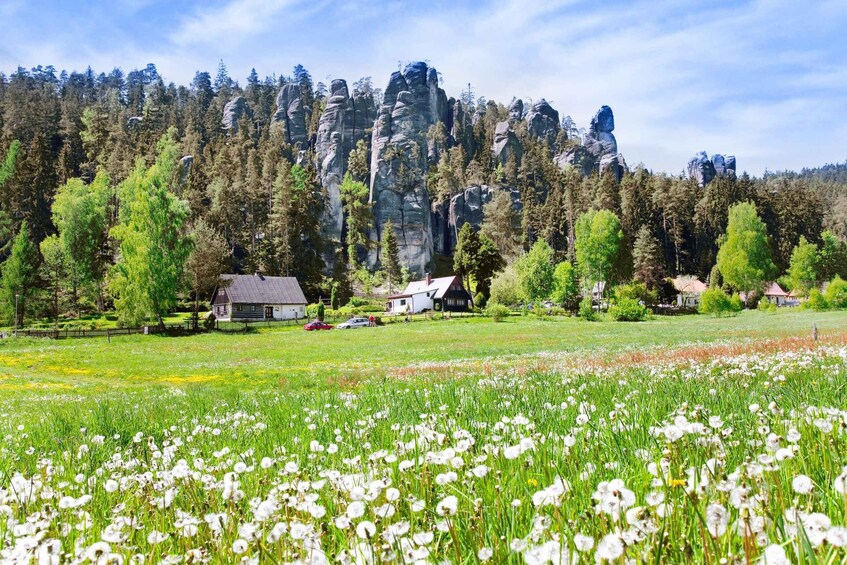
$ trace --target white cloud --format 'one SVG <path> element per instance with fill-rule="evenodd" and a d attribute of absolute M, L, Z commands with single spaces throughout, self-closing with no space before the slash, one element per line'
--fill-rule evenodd
<path fill-rule="evenodd" d="M 216 8 L 201 7 L 191 16 L 182 21 L 178 28 L 170 36 L 171 41 L 179 46 L 194 45 L 228 45 L 241 42 L 253 35 L 266 30 L 273 26 L 277 18 L 286 16 L 285 12 L 298 4 L 298 0 L 232 0 Z"/>

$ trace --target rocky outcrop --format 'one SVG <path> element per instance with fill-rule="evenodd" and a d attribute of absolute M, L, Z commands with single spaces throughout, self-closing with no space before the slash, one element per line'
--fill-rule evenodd
<path fill-rule="evenodd" d="M 408 65 L 403 72 L 393 73 L 384 91 L 383 98 L 374 126 L 371 148 L 371 189 L 370 198 L 373 208 L 376 229 L 370 235 L 375 245 L 382 237 L 382 228 L 388 220 L 392 220 L 397 236 L 401 263 L 417 274 L 424 274 L 431 265 L 434 251 L 432 235 L 429 198 L 424 179 L 436 151 L 427 138 L 428 128 L 439 122 L 445 122 L 448 108 L 446 95 L 439 86 L 437 72 L 425 63 L 417 62 Z M 374 245 L 368 261 L 372 267 L 381 262 L 378 246 Z"/>
<path fill-rule="evenodd" d="M 193 155 L 186 155 L 181 158 L 178 165 L 178 183 L 181 191 L 186 188 L 193 163 Z"/>
<path fill-rule="evenodd" d="M 272 119 L 273 126 L 284 128 L 286 142 L 300 149 L 306 149 L 308 145 L 308 131 L 307 126 L 311 109 L 304 106 L 299 85 L 295 84 L 286 84 L 280 90 L 276 99 L 276 111 Z"/>
<path fill-rule="evenodd" d="M 341 245 L 344 221 L 342 202 L 339 188 L 347 169 L 349 155 L 359 141 L 365 137 L 374 120 L 373 97 L 370 93 L 356 93 L 351 97 L 345 80 L 333 80 L 326 106 L 320 118 L 315 144 L 316 169 L 325 195 L 324 209 L 321 227 L 325 251 L 325 261 L 328 271 L 332 269 L 337 251 Z"/>
<path fill-rule="evenodd" d="M 528 133 L 534 137 L 545 142 L 550 149 L 553 148 L 560 129 L 559 115 L 557 111 L 552 108 L 546 100 L 542 99 L 532 105 L 531 110 L 527 113 L 526 117 Z"/>
<path fill-rule="evenodd" d="M 249 117 L 250 111 L 246 98 L 242 96 L 237 96 L 231 100 L 224 106 L 222 119 L 221 122 L 223 129 L 235 133 L 237 130 L 239 120 L 246 115 Z"/>
<path fill-rule="evenodd" d="M 705 151 L 701 151 L 688 162 L 687 171 L 689 178 L 695 179 L 700 187 L 704 187 L 710 183 L 716 176 L 721 175 L 735 176 L 736 172 L 736 161 L 734 156 L 724 156 L 720 154 L 716 154 L 710 159 Z"/>
<path fill-rule="evenodd" d="M 514 99 L 510 105 L 509 110 L 509 121 L 513 122 L 517 122 L 523 118 L 524 107 L 522 99 Z"/>
<path fill-rule="evenodd" d="M 481 227 L 484 220 L 484 215 L 483 211 L 485 204 L 489 203 L 499 191 L 507 191 L 512 201 L 512 207 L 519 218 L 522 212 L 522 204 L 519 189 L 511 187 L 490 187 L 486 185 L 478 186 L 471 186 L 450 200 L 448 216 L 449 247 L 445 246 L 445 253 L 452 253 L 456 246 L 459 231 L 465 223 L 469 223 L 477 230 Z"/>
<path fill-rule="evenodd" d="M 509 160 L 513 155 L 516 163 L 519 163 L 522 157 L 523 149 L 511 125 L 508 121 L 498 122 L 496 127 L 493 140 L 492 151 L 493 155 L 504 166 Z"/>
<path fill-rule="evenodd" d="M 614 116 L 612 110 L 609 106 L 603 105 L 592 119 L 589 131 L 585 135 L 582 146 L 577 146 L 559 155 L 555 159 L 556 163 L 562 168 L 570 165 L 575 167 L 587 176 L 589 159 L 591 164 L 590 171 L 601 174 L 612 173 L 619 182 L 627 168 L 623 155 L 618 153 L 617 143 L 613 132 L 615 128 Z"/>

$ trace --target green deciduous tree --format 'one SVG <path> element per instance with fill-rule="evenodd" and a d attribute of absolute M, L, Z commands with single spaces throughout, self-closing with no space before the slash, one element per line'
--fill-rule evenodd
<path fill-rule="evenodd" d="M 489 308 L 491 304 L 499 304 L 509 306 L 516 304 L 520 301 L 520 296 L 518 278 L 514 265 L 510 265 L 494 277 L 491 283 L 489 302 Z"/>
<path fill-rule="evenodd" d="M 766 227 L 760 218 L 753 203 L 745 202 L 730 207 L 726 233 L 721 242 L 717 257 L 717 265 L 723 277 L 724 281 L 739 291 L 750 293 L 762 290 L 766 282 L 773 279 L 775 268 L 771 256 Z"/>
<path fill-rule="evenodd" d="M 580 296 L 580 291 L 578 278 L 576 270 L 571 263 L 566 260 L 557 264 L 553 276 L 553 289 L 551 297 L 554 302 L 563 306 L 570 311 L 574 311 L 578 308 Z"/>
<path fill-rule="evenodd" d="M 27 221 L 22 221 L 17 237 L 13 241 L 10 255 L 2 265 L 2 280 L 0 280 L 0 302 L 4 319 L 12 322 L 15 315 L 16 296 L 18 296 L 17 305 L 17 326 L 23 325 L 25 309 L 28 299 L 34 295 L 37 290 L 36 286 L 38 275 L 38 250 L 30 237 Z"/>
<path fill-rule="evenodd" d="M 193 246 L 185 265 L 185 283 L 194 301 L 194 323 L 196 329 L 198 321 L 199 303 L 201 296 L 210 297 L 215 288 L 221 284 L 221 274 L 227 270 L 230 250 L 223 236 L 201 219 L 195 223 L 190 232 L 190 236 Z"/>
<path fill-rule="evenodd" d="M 52 314 L 57 324 L 60 313 L 60 301 L 67 276 L 68 255 L 58 235 L 52 235 L 42 240 L 39 246 L 42 258 L 41 271 L 42 279 L 47 283 L 51 301 Z"/>
<path fill-rule="evenodd" d="M 608 282 L 619 253 L 623 234 L 618 217 L 613 213 L 607 210 L 591 210 L 580 216 L 576 224 L 576 230 L 575 253 L 578 267 L 583 284 L 584 291 L 589 292 L 597 282 Z"/>
<path fill-rule="evenodd" d="M 120 257 L 110 282 L 110 288 L 116 297 L 115 306 L 121 322 L 128 325 L 136 325 L 152 317 L 164 326 L 163 318 L 176 304 L 178 292 L 182 285 L 185 263 L 191 250 L 191 240 L 185 232 L 184 225 L 189 212 L 187 203 L 177 198 L 172 191 L 178 158 L 175 130 L 171 129 L 162 138 L 158 145 L 158 159 L 149 169 L 140 161 L 130 176 L 118 189 L 121 199 L 120 216 L 121 222 L 112 229 L 112 234 L 119 243 Z"/>
<path fill-rule="evenodd" d="M 831 231 L 827 230 L 821 234 L 821 242 L 818 261 L 819 277 L 821 281 L 828 281 L 837 275 L 847 279 L 847 243 Z"/>
<path fill-rule="evenodd" d="M 363 182 L 355 181 L 349 172 L 344 178 L 339 188 L 341 195 L 346 223 L 346 240 L 348 263 L 351 270 L 356 270 L 358 263 L 358 257 L 361 250 L 366 248 L 369 242 L 367 232 L 373 221 L 372 210 L 368 202 L 369 189 Z"/>
<path fill-rule="evenodd" d="M 807 241 L 805 237 L 801 236 L 799 241 L 791 253 L 790 264 L 786 278 L 790 289 L 795 292 L 807 297 L 810 290 L 816 286 L 818 279 L 818 249 L 816 245 Z"/>
<path fill-rule="evenodd" d="M 549 245 L 543 240 L 538 240 L 527 253 L 518 260 L 516 267 L 521 297 L 525 300 L 530 302 L 548 299 L 553 291 L 554 267 L 552 262 L 553 252 Z"/>

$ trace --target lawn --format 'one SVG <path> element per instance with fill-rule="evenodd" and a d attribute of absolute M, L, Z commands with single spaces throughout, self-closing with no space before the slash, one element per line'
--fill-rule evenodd
<path fill-rule="evenodd" d="M 772 314 L 751 311 L 730 319 L 701 316 L 659 317 L 643 323 L 586 322 L 571 318 L 513 317 L 496 324 L 485 318 L 443 320 L 342 331 L 305 332 L 295 327 L 265 329 L 249 334 L 206 334 L 176 338 L 156 336 L 120 336 L 108 343 L 102 338 L 67 340 L 7 340 L 0 342 L 0 390 L 13 391 L 23 387 L 106 388 L 157 384 L 203 383 L 220 385 L 305 387 L 347 385 L 371 377 L 413 372 L 417 365 L 440 370 L 432 364 L 451 366 L 476 365 L 507 356 L 529 356 L 549 353 L 598 356 L 633 349 L 656 348 L 727 341 L 740 344 L 748 340 L 794 336 L 810 337 L 815 323 L 822 337 L 847 333 L 847 312 L 814 313 L 785 310 Z"/>
<path fill-rule="evenodd" d="M 735 318 L 678 317 L 633 324 L 516 317 L 500 324 L 483 319 L 423 322 L 372 329 L 308 333 L 291 327 L 244 334 L 212 334 L 178 338 L 147 336 L 62 341 L 6 340 L 0 350 L 0 562 L 92 563 L 632 563 L 843 563 L 847 557 L 847 313 L 747 312 Z M 811 341 L 811 324 L 817 325 L 821 340 Z"/>

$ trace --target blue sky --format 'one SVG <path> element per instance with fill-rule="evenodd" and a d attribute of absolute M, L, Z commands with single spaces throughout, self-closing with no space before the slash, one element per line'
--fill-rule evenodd
<path fill-rule="evenodd" d="M 583 127 L 601 104 L 613 106 L 619 148 L 631 165 L 641 162 L 653 169 L 679 173 L 695 152 L 736 154 L 740 168 L 758 176 L 764 172 L 847 160 L 847 42 L 842 35 L 847 23 L 847 2 L 770 0 L 744 2 L 683 0 L 630 1 L 554 0 L 545 2 L 464 0 L 427 2 L 320 0 L 218 0 L 181 2 L 156 0 L 94 0 L 82 3 L 36 0 L 1 0 L 0 71 L 51 64 L 59 69 L 108 71 L 117 65 L 127 71 L 154 62 L 166 80 L 187 85 L 197 69 L 214 73 L 221 58 L 241 84 L 253 66 L 261 76 L 290 73 L 294 64 L 303 63 L 317 81 L 372 75 L 375 87 L 383 87 L 400 61 L 427 60 L 441 72 L 448 95 L 458 96 L 470 81 L 476 93 L 507 104 L 515 96 L 527 99 L 546 98 L 563 115 L 569 114 Z"/>

